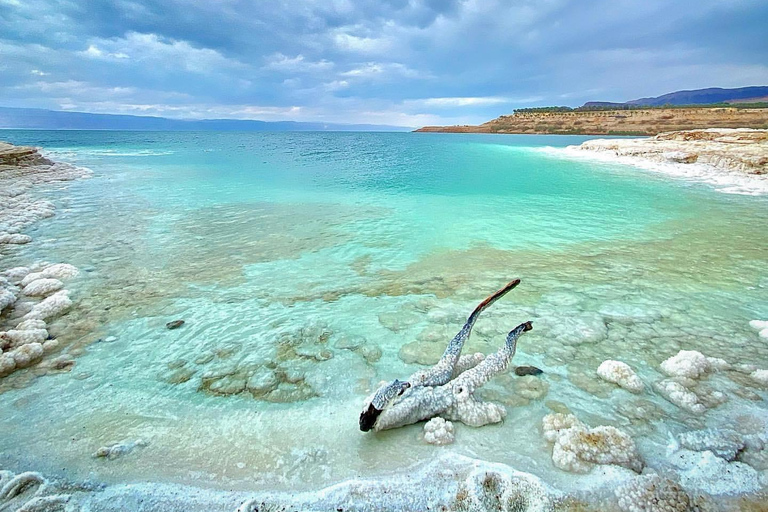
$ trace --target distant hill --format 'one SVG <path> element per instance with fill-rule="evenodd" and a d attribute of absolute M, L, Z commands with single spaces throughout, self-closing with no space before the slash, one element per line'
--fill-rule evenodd
<path fill-rule="evenodd" d="M 195 120 L 182 120 L 159 117 L 124 115 L 102 114 L 22 108 L 0 107 L 0 129 L 73 129 L 116 130 L 177 131 L 405 131 L 409 128 L 384 125 L 354 124 L 335 124 L 285 121 L 273 122 L 254 120 L 213 119 Z"/>
<path fill-rule="evenodd" d="M 650 106 L 677 105 L 697 105 L 727 103 L 746 103 L 765 100 L 768 95 L 768 86 L 753 86 L 732 89 L 712 88 L 678 91 L 655 97 L 642 98 L 621 103 L 593 101 L 585 103 L 583 107 L 619 107 L 623 105 Z"/>

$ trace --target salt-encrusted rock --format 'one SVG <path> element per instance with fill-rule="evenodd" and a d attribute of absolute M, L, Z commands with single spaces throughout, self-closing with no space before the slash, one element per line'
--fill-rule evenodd
<path fill-rule="evenodd" d="M 23 331 L 21 330 L 42 329 L 46 329 L 47 325 L 46 325 L 45 321 L 37 319 L 32 319 L 30 320 L 25 320 L 21 322 L 16 326 L 16 330 Z"/>
<path fill-rule="evenodd" d="M 682 163 L 687 164 L 694 163 L 698 160 L 698 156 L 696 153 L 680 151 L 671 151 L 663 153 L 663 158 L 670 162 L 677 163 Z"/>
<path fill-rule="evenodd" d="M 704 413 L 707 409 L 705 405 L 701 403 L 698 396 L 680 383 L 672 379 L 665 379 L 655 384 L 654 388 L 670 402 L 692 413 L 699 414 Z"/>
<path fill-rule="evenodd" d="M 26 275 L 30 272 L 29 268 L 25 267 L 15 267 L 8 269 L 1 273 L 0 274 L 8 279 L 10 283 L 15 285 L 19 284 Z"/>
<path fill-rule="evenodd" d="M 759 337 L 763 338 L 768 339 L 768 328 L 762 330 L 758 333 Z"/>
<path fill-rule="evenodd" d="M 47 296 L 63 288 L 63 283 L 57 279 L 46 278 L 42 278 L 33 281 L 23 288 L 23 293 L 28 296 L 39 297 Z"/>
<path fill-rule="evenodd" d="M 2 353 L 0 356 L 0 378 L 11 373 L 16 369 L 16 362 L 14 357 L 9 353 Z"/>
<path fill-rule="evenodd" d="M 36 343 L 28 343 L 17 348 L 10 353 L 14 359 L 17 368 L 25 368 L 42 358 L 44 351 L 41 343 L 34 342 Z"/>
<path fill-rule="evenodd" d="M 79 275 L 79 271 L 74 265 L 63 263 L 55 264 L 45 267 L 40 273 L 42 277 L 63 280 L 75 277 Z"/>
<path fill-rule="evenodd" d="M 17 298 L 14 293 L 7 289 L 0 289 L 0 313 L 4 309 L 12 305 L 16 302 Z"/>
<path fill-rule="evenodd" d="M 758 369 L 750 373 L 750 377 L 755 381 L 761 385 L 768 387 L 768 370 Z"/>
<path fill-rule="evenodd" d="M 46 320 L 55 317 L 64 313 L 70 309 L 72 305 L 71 301 L 66 290 L 61 290 L 46 298 L 39 303 L 33 306 L 31 311 L 24 316 L 25 320 L 35 319 Z"/>
<path fill-rule="evenodd" d="M 768 320 L 753 320 L 749 322 L 750 327 L 757 331 L 761 331 L 765 329 L 768 329 Z"/>
<path fill-rule="evenodd" d="M 109 460 L 113 460 L 119 457 L 129 453 L 138 447 L 144 447 L 149 446 L 147 442 L 141 439 L 133 441 L 124 441 L 107 446 L 101 447 L 93 454 L 93 457 L 98 458 L 105 458 Z"/>
<path fill-rule="evenodd" d="M 18 244 L 16 245 L 26 244 L 32 241 L 32 239 L 30 236 L 17 233 L 0 233 L 0 244 Z"/>
<path fill-rule="evenodd" d="M 678 434 L 677 439 L 681 447 L 693 451 L 710 451 L 717 456 L 725 460 L 730 461 L 735 460 L 737 456 L 746 446 L 743 436 L 734 430 L 728 429 L 705 429 Z"/>
<path fill-rule="evenodd" d="M 439 417 L 435 417 L 428 421 L 424 426 L 424 439 L 427 443 L 435 445 L 444 445 L 453 443 L 455 438 L 454 435 L 454 427 L 451 422 Z"/>
<path fill-rule="evenodd" d="M 685 491 L 676 483 L 671 480 L 663 478 L 656 474 L 648 474 L 631 479 L 617 487 L 614 491 L 621 512 L 690 512 L 691 500 Z"/>
<path fill-rule="evenodd" d="M 545 415 L 542 421 L 543 434 L 546 440 L 553 443 L 555 442 L 561 431 L 574 427 L 586 427 L 574 414 L 556 413 Z"/>
<path fill-rule="evenodd" d="M 614 383 L 627 390 L 634 393 L 641 393 L 644 389 L 644 384 L 630 366 L 620 361 L 610 360 L 606 360 L 598 366 L 597 373 L 599 377 L 606 381 Z"/>
<path fill-rule="evenodd" d="M 20 283 L 19 283 L 21 287 L 25 287 L 34 281 L 43 278 L 42 273 L 38 272 L 30 272 L 21 279 Z"/>
<path fill-rule="evenodd" d="M 711 360 L 698 351 L 688 351 L 680 350 L 677 355 L 669 358 L 661 363 L 661 368 L 664 373 L 671 377 L 684 377 L 693 379 L 697 379 L 705 375 L 715 369 L 712 364 Z M 718 362 L 723 360 L 717 360 Z"/>
<path fill-rule="evenodd" d="M 559 415 L 553 418 L 544 417 L 542 424 L 547 438 L 554 438 L 554 443 L 552 459 L 555 466 L 566 471 L 577 473 L 587 473 L 597 464 L 609 464 L 618 465 L 632 470 L 639 473 L 644 465 L 638 453 L 634 442 L 630 436 L 616 428 L 611 426 L 599 426 L 591 429 L 583 425 L 572 415 Z M 569 424 L 574 425 L 564 429 Z"/>
<path fill-rule="evenodd" d="M 48 333 L 46 329 L 37 329 L 11 330 L 1 333 L 0 334 L 0 339 L 10 342 L 10 346 L 20 346 L 32 343 L 41 343 L 48 338 Z"/>
<path fill-rule="evenodd" d="M 686 450 L 680 450 L 668 459 L 675 468 L 682 486 L 690 491 L 702 491 L 714 496 L 741 494 L 756 492 L 762 487 L 761 474 L 749 465 L 741 462 L 729 462 L 709 451 L 698 452 Z"/>

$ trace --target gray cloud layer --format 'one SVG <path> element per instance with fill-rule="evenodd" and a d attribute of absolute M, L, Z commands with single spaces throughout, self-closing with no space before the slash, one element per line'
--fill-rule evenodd
<path fill-rule="evenodd" d="M 682 89 L 714 86 L 729 87 L 768 84 L 768 3 L 763 0 L 699 0 L 695 2 L 660 0 L 462 0 L 296 0 L 289 2 L 230 0 L 200 2 L 133 0 L 0 0 L 0 86 L 4 105 L 116 113 L 149 114 L 176 117 L 217 117 L 362 122 L 408 125 L 481 122 L 521 106 L 560 104 L 576 105 L 592 99 L 620 101 Z"/>

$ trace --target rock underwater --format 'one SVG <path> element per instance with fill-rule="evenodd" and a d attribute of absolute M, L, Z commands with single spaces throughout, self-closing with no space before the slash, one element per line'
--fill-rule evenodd
<path fill-rule="evenodd" d="M 438 417 L 477 427 L 502 421 L 507 413 L 504 407 L 494 403 L 482 401 L 473 394 L 489 380 L 506 369 L 515 353 L 518 337 L 533 328 L 530 321 L 520 324 L 508 334 L 504 346 L 494 353 L 486 357 L 479 353 L 461 356 L 461 351 L 480 313 L 519 284 L 521 280 L 515 279 L 480 303 L 471 314 L 458 334 L 451 340 L 442 357 L 433 367 L 416 372 L 406 381 L 395 380 L 382 386 L 367 400 L 359 420 L 359 426 L 362 431 L 391 429 Z"/>

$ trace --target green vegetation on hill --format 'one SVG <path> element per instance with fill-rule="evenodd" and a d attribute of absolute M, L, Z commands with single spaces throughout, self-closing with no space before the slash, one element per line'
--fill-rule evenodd
<path fill-rule="evenodd" d="M 751 103 L 718 103 L 706 104 L 674 105 L 670 104 L 649 106 L 649 105 L 620 104 L 604 105 L 592 105 L 576 107 L 556 106 L 521 108 L 513 110 L 515 114 L 542 113 L 583 112 L 600 111 L 625 110 L 671 109 L 710 108 L 732 108 L 745 109 L 768 108 L 768 102 L 753 102 Z"/>

